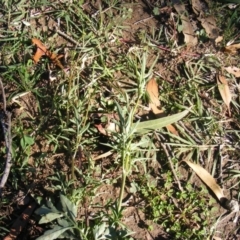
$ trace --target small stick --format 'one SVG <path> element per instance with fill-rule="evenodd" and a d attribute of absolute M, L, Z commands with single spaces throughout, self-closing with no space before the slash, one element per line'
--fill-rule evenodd
<path fill-rule="evenodd" d="M 6 102 L 5 93 L 3 85 L 1 78 L 0 79 L 0 86 L 2 93 L 3 100 L 2 98 L 3 102 L 3 110 L 6 114 Z"/>
<path fill-rule="evenodd" d="M 219 150 L 218 148 L 219 152 L 219 166 L 220 164 L 219 169 L 219 173 L 220 183 L 222 186 L 223 182 L 223 176 L 222 178 L 223 175 L 222 170 L 223 158 L 222 153 L 223 145 L 219 145 Z"/>
<path fill-rule="evenodd" d="M 113 153 L 111 150 L 98 156 L 92 159 L 95 160 L 93 161 L 97 160 L 107 157 L 113 154 Z"/>
<path fill-rule="evenodd" d="M 60 35 L 68 40 L 73 43 L 77 46 L 78 46 L 78 47 L 82 45 L 70 36 L 60 30 L 56 27 L 56 32 Z"/>
<path fill-rule="evenodd" d="M 1 114 L 0 115 L 0 120 L 3 131 L 5 143 L 6 145 L 6 163 L 4 171 L 2 177 L 0 185 L 0 198 L 2 194 L 2 189 L 3 189 L 7 181 L 10 171 L 12 164 L 12 147 L 11 128 L 11 113 L 6 110 L 6 98 L 4 89 L 3 84 L 1 78 L 0 79 L 0 87 L 2 92 L 3 104 L 3 110 Z"/>
<path fill-rule="evenodd" d="M 153 16 L 151 16 L 146 18 L 136 21 L 134 24 L 134 25 L 144 22 L 153 18 Z"/>

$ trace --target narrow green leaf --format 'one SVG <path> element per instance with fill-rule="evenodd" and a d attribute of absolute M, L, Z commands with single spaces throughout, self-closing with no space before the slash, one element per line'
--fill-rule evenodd
<path fill-rule="evenodd" d="M 37 240 L 52 240 L 56 239 L 63 233 L 67 230 L 71 228 L 71 227 L 64 228 L 60 226 L 55 226 L 54 228 L 43 233 L 45 234 L 41 236 L 36 239 Z"/>
<path fill-rule="evenodd" d="M 39 224 L 47 223 L 59 218 L 60 218 L 64 215 L 60 213 L 49 213 L 45 215 L 40 219 Z"/>
<path fill-rule="evenodd" d="M 189 112 L 189 110 L 185 110 L 185 111 L 175 114 L 174 115 L 165 117 L 152 120 L 141 122 L 133 124 L 133 128 L 135 128 L 136 132 L 139 133 L 144 134 L 142 133 L 147 133 L 153 130 L 161 129 L 161 128 L 178 121 L 179 120 L 186 116 Z"/>

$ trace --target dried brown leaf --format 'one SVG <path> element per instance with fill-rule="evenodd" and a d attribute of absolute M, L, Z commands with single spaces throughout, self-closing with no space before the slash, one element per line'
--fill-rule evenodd
<path fill-rule="evenodd" d="M 155 117 L 159 117 L 163 114 L 163 110 L 160 109 L 161 103 L 160 105 L 159 94 L 158 85 L 155 79 L 153 78 L 147 83 L 146 88 L 146 90 L 148 94 L 150 99 L 149 106 L 152 110 L 152 112 L 157 116 Z M 172 133 L 172 134 L 179 135 L 177 131 L 174 126 L 170 124 L 165 127 L 169 130 L 168 131 Z"/>
<path fill-rule="evenodd" d="M 223 39 L 223 37 L 222 36 L 218 36 L 215 40 L 215 44 L 216 44 L 220 43 Z"/>
<path fill-rule="evenodd" d="M 237 54 L 239 49 L 240 49 L 240 43 L 236 44 L 235 44 L 227 46 L 223 49 L 225 53 L 226 52 L 230 54 Z"/>
<path fill-rule="evenodd" d="M 216 39 L 218 37 L 219 33 L 219 28 L 215 25 L 217 25 L 215 18 L 212 16 L 207 16 L 209 17 L 205 17 L 203 18 L 199 17 L 198 19 L 201 23 L 201 24 L 205 30 L 207 34 L 207 36 L 211 39 Z"/>
<path fill-rule="evenodd" d="M 225 69 L 228 73 L 232 74 L 236 77 L 240 77 L 240 69 L 236 67 L 232 66 L 234 67 L 228 66 L 230 67 L 225 67 Z"/>
<path fill-rule="evenodd" d="M 195 14 L 198 15 L 203 11 L 203 5 L 201 0 L 192 0 L 192 8 Z"/>
<path fill-rule="evenodd" d="M 182 23 L 182 27 L 183 27 L 182 31 L 184 35 L 184 39 L 185 43 L 189 46 L 195 46 L 198 42 L 197 36 L 196 38 L 193 28 L 193 27 L 188 17 L 187 16 L 187 12 L 185 8 L 185 5 L 179 0 L 174 0 L 174 5 L 173 5 L 175 9 L 179 15 Z"/>
<path fill-rule="evenodd" d="M 214 178 L 202 167 L 199 165 L 192 162 L 188 160 L 184 160 L 194 171 L 199 177 L 213 192 L 220 201 L 223 197 L 224 198 L 223 190 L 220 187 L 216 182 Z"/>
<path fill-rule="evenodd" d="M 150 99 L 149 106 L 152 110 L 154 114 L 158 114 L 163 113 L 163 110 L 160 109 L 160 103 L 159 96 L 158 85 L 155 79 L 153 78 L 150 80 L 149 80 L 146 86 L 146 90 L 148 94 Z"/>
<path fill-rule="evenodd" d="M 179 134 L 175 127 L 171 124 L 169 125 L 168 125 L 165 127 L 169 130 L 168 131 L 175 135 L 179 136 Z"/>
<path fill-rule="evenodd" d="M 64 68 L 59 60 L 59 59 L 63 57 L 63 55 L 58 55 L 47 50 L 46 46 L 38 39 L 37 38 L 33 38 L 32 41 L 33 44 L 37 46 L 37 48 L 36 52 L 33 57 L 33 59 L 35 63 L 38 63 L 41 57 L 45 55 L 46 56 L 56 65 L 63 70 L 64 70 Z"/>
<path fill-rule="evenodd" d="M 36 45 L 37 47 L 36 53 L 34 54 L 33 59 L 35 63 L 38 63 L 41 57 L 45 55 L 46 55 L 47 49 L 44 45 L 39 39 L 33 38 L 32 41 L 32 43 Z"/>
<path fill-rule="evenodd" d="M 232 97 L 228 83 L 228 82 L 224 76 L 220 74 L 217 75 L 217 80 L 218 88 L 222 98 L 228 109 L 229 115 L 230 116 L 231 116 L 230 107 L 230 105 Z"/>

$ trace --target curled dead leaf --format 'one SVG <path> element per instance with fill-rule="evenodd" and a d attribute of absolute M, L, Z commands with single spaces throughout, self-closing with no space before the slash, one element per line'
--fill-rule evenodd
<path fill-rule="evenodd" d="M 220 74 L 217 74 L 217 82 L 219 91 L 222 98 L 228 109 L 229 115 L 230 116 L 231 116 L 230 105 L 232 97 L 228 83 L 228 82 L 224 76 Z"/>
<path fill-rule="evenodd" d="M 98 130 L 98 131 L 104 135 L 108 135 L 106 130 L 105 129 L 102 125 L 103 124 L 96 124 L 94 125 Z"/>
<path fill-rule="evenodd" d="M 210 15 L 206 16 L 205 12 L 206 12 L 207 7 L 205 3 L 202 2 L 204 1 L 198 0 L 192 0 L 192 8 L 194 12 L 198 17 L 198 19 L 201 23 L 206 32 L 208 37 L 211 39 L 215 39 L 217 38 L 219 33 L 219 29 L 216 22 L 215 17 Z"/>
<path fill-rule="evenodd" d="M 37 47 L 36 53 L 34 54 L 33 59 L 35 63 L 38 63 L 41 57 L 45 55 L 46 55 L 47 48 L 45 47 L 41 41 L 35 38 L 33 38 L 32 41 L 32 43 L 36 45 Z"/>
<path fill-rule="evenodd" d="M 39 39 L 35 38 L 33 38 L 32 41 L 33 44 L 36 45 L 37 49 L 35 55 L 34 53 L 33 59 L 35 63 L 35 64 L 39 62 L 40 58 L 45 55 L 46 56 L 56 65 L 63 70 L 64 70 L 64 68 L 59 60 L 59 59 L 63 57 L 63 55 L 58 55 L 47 50 L 47 48 Z"/>
<path fill-rule="evenodd" d="M 166 126 L 166 127 L 169 132 L 175 135 L 179 136 L 179 134 L 175 127 L 171 124 L 169 125 Z"/>

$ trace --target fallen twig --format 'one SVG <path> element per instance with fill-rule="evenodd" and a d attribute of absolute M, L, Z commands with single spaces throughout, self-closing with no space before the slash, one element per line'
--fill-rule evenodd
<path fill-rule="evenodd" d="M 0 86 L 2 93 L 3 105 L 3 109 L 1 113 L 0 114 L 0 120 L 3 131 L 4 138 L 6 146 L 6 162 L 4 171 L 2 177 L 0 185 L 0 198 L 2 194 L 2 189 L 3 189 L 7 181 L 10 171 L 12 164 L 12 147 L 11 128 L 11 113 L 6 110 L 6 98 L 4 89 L 3 84 L 1 78 L 0 79 Z"/>
<path fill-rule="evenodd" d="M 3 240 L 13 240 L 17 238 L 18 236 L 26 226 L 30 218 L 30 217 L 37 206 L 37 204 L 36 202 L 32 202 L 22 213 L 17 219 L 12 226 L 10 232 Z"/>

